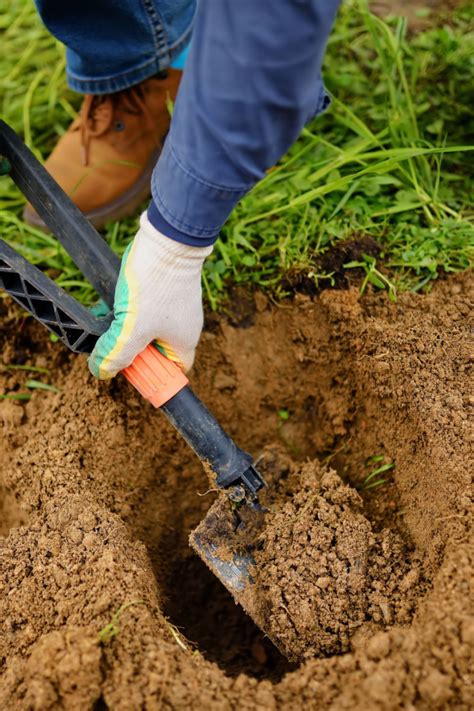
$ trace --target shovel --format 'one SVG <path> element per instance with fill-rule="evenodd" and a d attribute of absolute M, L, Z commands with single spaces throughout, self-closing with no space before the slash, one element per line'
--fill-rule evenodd
<path fill-rule="evenodd" d="M 188 385 L 188 379 L 177 365 L 166 357 L 151 343 L 122 373 L 137 390 L 156 407 L 160 409 L 205 465 L 212 470 L 216 484 L 224 493 L 213 505 L 204 519 L 190 537 L 190 545 L 258 625 L 262 627 L 262 619 L 252 598 L 254 560 L 251 552 L 265 512 L 259 501 L 259 491 L 266 485 L 255 467 L 251 456 L 236 445 Z M 31 203 L 45 223 L 69 254 L 77 266 L 109 307 L 113 307 L 115 285 L 119 274 L 120 260 L 8 125 L 0 120 L 0 174 L 8 174 Z M 71 350 L 76 353 L 90 353 L 99 337 L 108 329 L 113 316 L 98 317 L 59 287 L 37 268 L 26 260 L 4 241 L 0 239 L 0 287 Z"/>

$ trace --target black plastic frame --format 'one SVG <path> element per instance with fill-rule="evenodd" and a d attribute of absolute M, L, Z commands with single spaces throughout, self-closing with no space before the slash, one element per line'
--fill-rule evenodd
<path fill-rule="evenodd" d="M 120 260 L 11 128 L 0 119 L 0 151 L 3 169 L 30 201 L 49 229 L 65 248 L 81 271 L 108 305 L 113 306 L 114 290 L 120 267 Z M 95 317 L 89 310 L 58 286 L 39 269 L 30 263 L 4 241 L 0 239 L 0 286 L 19 304 L 52 332 L 73 352 L 82 353 L 91 352 L 99 336 L 106 331 L 112 319 L 112 315 L 102 318 Z"/>

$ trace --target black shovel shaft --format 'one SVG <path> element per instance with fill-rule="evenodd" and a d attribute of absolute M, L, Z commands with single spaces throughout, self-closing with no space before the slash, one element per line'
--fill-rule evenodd
<path fill-rule="evenodd" d="M 3 164 L 11 177 L 70 255 L 77 266 L 109 306 L 113 306 L 115 285 L 119 274 L 120 260 L 9 126 L 0 120 L 0 153 L 8 160 Z M 98 319 L 90 311 L 59 287 L 40 270 L 21 256 L 0 238 L 0 287 L 9 293 L 19 304 L 57 336 L 73 352 L 90 353 L 99 337 L 108 329 L 113 315 Z M 160 408 L 203 462 L 207 462 L 215 473 L 217 485 L 223 488 L 242 485 L 253 500 L 264 483 L 252 465 L 252 457 L 237 446 L 190 388 L 186 386 Z"/>
<path fill-rule="evenodd" d="M 58 337 L 71 351 L 78 353 L 90 353 L 99 337 L 110 325 L 112 314 L 103 318 L 97 318 L 85 307 L 59 287 L 41 271 L 21 256 L 0 238 L 0 287 L 11 295 L 13 299 Z M 187 385 L 160 408 L 202 461 L 207 462 L 215 473 L 217 485 L 222 488 L 241 485 L 254 497 L 264 483 L 254 474 L 251 456 L 239 448 L 221 427 L 215 418 Z"/>
<path fill-rule="evenodd" d="M 232 486 L 243 486 L 252 500 L 264 485 L 263 480 L 253 466 L 252 456 L 239 448 L 189 386 L 186 386 L 160 408 L 202 461 L 208 463 L 217 476 L 216 483 L 220 488 L 228 488 Z"/>

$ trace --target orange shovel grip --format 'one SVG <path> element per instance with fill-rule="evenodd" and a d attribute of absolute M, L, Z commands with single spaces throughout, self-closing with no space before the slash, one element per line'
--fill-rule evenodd
<path fill-rule="evenodd" d="M 162 406 L 188 384 L 188 379 L 178 365 L 164 356 L 155 346 L 149 344 L 134 360 L 129 366 L 122 371 L 129 382 L 148 400 L 157 408 Z"/>

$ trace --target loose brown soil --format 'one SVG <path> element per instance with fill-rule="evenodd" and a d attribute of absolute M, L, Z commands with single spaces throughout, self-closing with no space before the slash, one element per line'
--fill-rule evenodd
<path fill-rule="evenodd" d="M 270 519 L 262 535 L 263 547 L 256 554 L 255 596 L 264 609 L 265 629 L 271 638 L 275 638 L 286 656 L 295 659 L 325 657 L 349 651 L 356 632 L 370 636 L 390 625 L 410 623 L 418 599 L 424 594 L 424 586 L 420 586 L 420 567 L 418 561 L 413 561 L 410 547 L 399 534 L 387 528 L 375 533 L 363 512 L 363 500 L 351 486 L 344 484 L 337 474 L 313 461 L 294 468 L 291 482 L 279 501 L 284 502 Z"/>
<path fill-rule="evenodd" d="M 121 379 L 105 385 L 90 378 L 84 360 L 51 343 L 41 329 L 12 310 L 2 318 L 0 384 L 4 392 L 25 391 L 24 381 L 32 377 L 57 385 L 61 392 L 34 391 L 30 401 L 0 400 L 1 451 L 0 500 L 0 621 L 0 709 L 302 709 L 470 709 L 474 703 L 472 664 L 474 625 L 471 585 L 473 548 L 468 532 L 472 514 L 470 413 L 474 400 L 469 389 L 469 320 L 474 279 L 466 274 L 438 284 L 430 296 L 403 294 L 394 306 L 382 292 L 359 297 L 357 289 L 324 292 L 313 298 L 302 294 L 276 308 L 257 293 L 254 313 L 240 326 L 220 318 L 203 337 L 192 384 L 236 441 L 255 455 L 268 482 L 268 512 L 253 549 L 257 567 L 251 596 L 267 628 L 291 661 L 274 648 L 188 547 L 188 535 L 216 500 L 203 469 L 170 426 Z M 378 454 L 396 466 L 382 475 L 387 483 L 372 489 L 359 489 L 365 478 L 377 465 L 367 461 Z M 46 375 L 7 368 L 10 363 L 48 367 Z"/>

